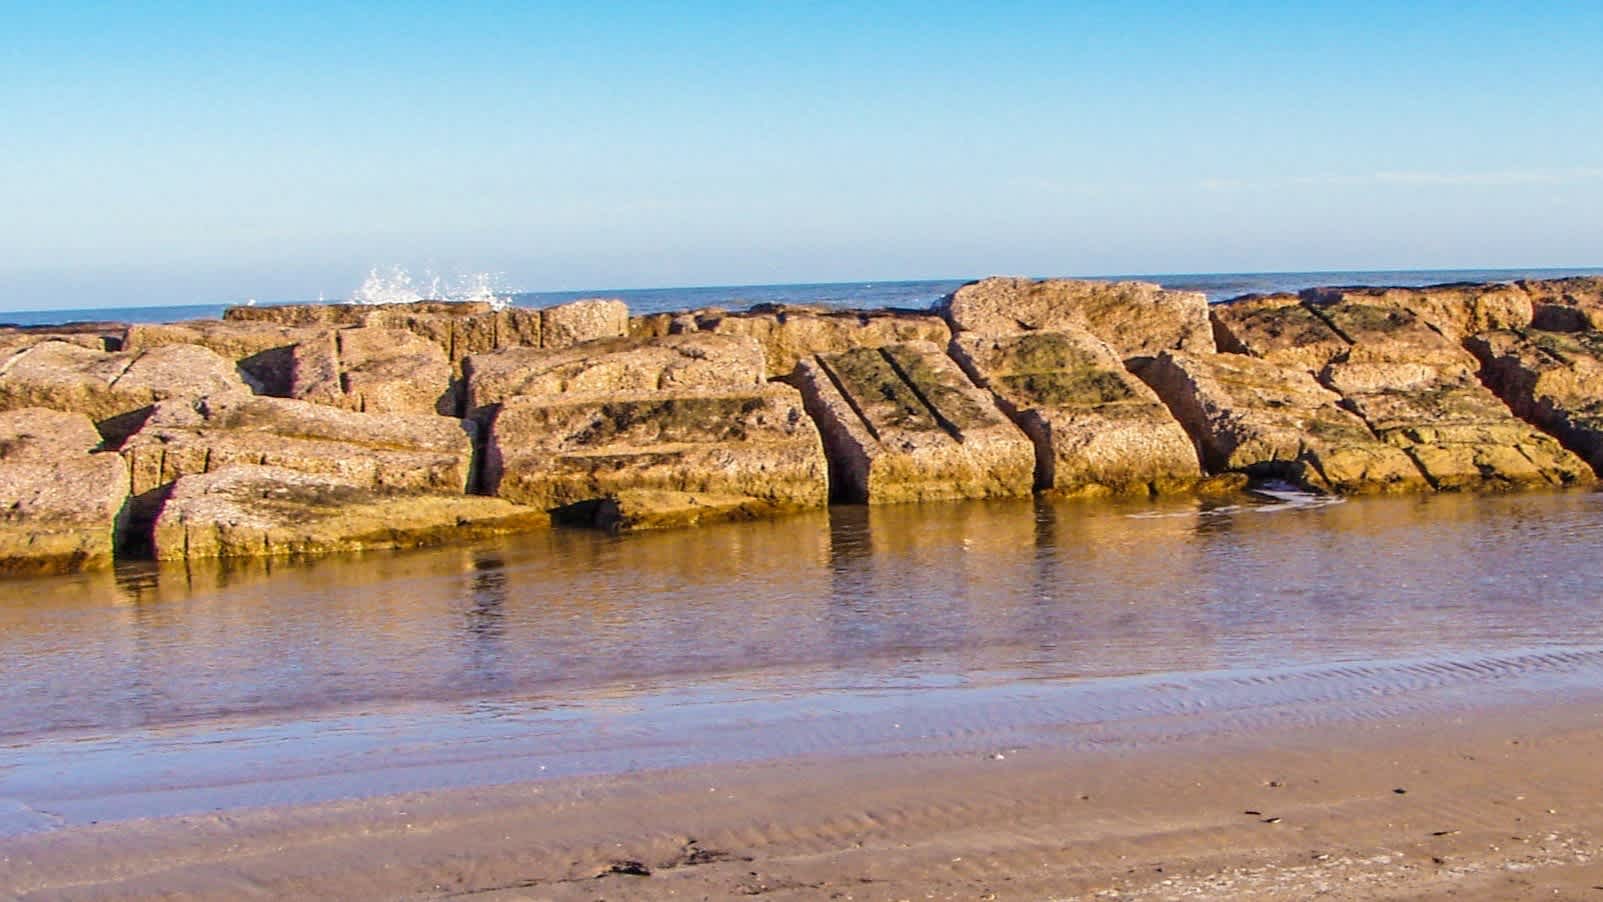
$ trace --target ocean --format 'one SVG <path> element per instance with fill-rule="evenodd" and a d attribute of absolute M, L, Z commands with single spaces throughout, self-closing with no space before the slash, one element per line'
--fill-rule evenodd
<path fill-rule="evenodd" d="M 516 306 L 544 307 L 584 298 L 605 297 L 623 299 L 636 314 L 714 307 L 741 309 L 760 303 L 814 304 L 840 308 L 927 308 L 971 279 L 927 280 L 656 288 L 646 289 L 514 292 L 509 297 Z M 1087 277 L 1118 280 L 1131 279 L 1155 282 L 1172 289 L 1204 292 L 1213 303 L 1247 294 L 1292 291 L 1331 285 L 1416 286 L 1454 282 L 1493 282 L 1603 274 L 1603 267 L 1554 269 L 1479 269 L 1190 274 L 1133 274 Z M 41 311 L 0 312 L 0 325 L 43 325 L 92 321 L 157 323 L 220 317 L 224 309 L 238 302 L 120 308 L 115 306 Z M 309 299 L 282 303 L 311 303 Z"/>

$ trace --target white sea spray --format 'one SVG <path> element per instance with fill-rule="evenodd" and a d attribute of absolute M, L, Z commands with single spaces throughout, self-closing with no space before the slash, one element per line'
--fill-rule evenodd
<path fill-rule="evenodd" d="M 421 280 L 415 280 L 407 268 L 397 265 L 386 268 L 374 267 L 345 303 L 368 305 L 414 303 L 422 301 L 481 302 L 500 310 L 510 306 L 512 292 L 497 274 L 477 273 L 456 276 L 448 280 L 426 270 Z"/>

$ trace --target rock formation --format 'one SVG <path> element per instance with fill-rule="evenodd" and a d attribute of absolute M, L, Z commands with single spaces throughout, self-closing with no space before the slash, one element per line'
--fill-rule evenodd
<path fill-rule="evenodd" d="M 126 466 L 115 453 L 92 453 L 102 439 L 87 415 L 37 408 L 24 408 L 0 412 L 0 575 L 48 573 L 105 567 L 112 564 L 115 540 L 129 490 Z"/>
<path fill-rule="evenodd" d="M 549 525 L 549 513 L 497 499 L 466 495 L 402 494 L 358 486 L 340 478 L 277 467 L 233 464 L 202 474 L 183 476 L 176 481 L 155 522 L 153 545 L 157 559 L 299 555 L 422 546 L 540 528 Z"/>
<path fill-rule="evenodd" d="M 1526 332 L 1495 332 L 1473 337 L 1468 345 L 1482 363 L 1487 383 L 1519 416 L 1542 427 L 1585 460 L 1598 472 L 1603 473 L 1603 332 L 1554 332 L 1531 330 Z"/>
<path fill-rule="evenodd" d="M 1153 391 L 1125 370 L 1116 352 L 1088 333 L 1073 331 L 1039 331 L 994 338 L 963 332 L 953 343 L 951 352 L 971 378 L 994 394 L 1003 410 L 1035 443 L 1037 459 L 1035 488 L 1065 494 L 1153 494 L 1188 489 L 1202 476 L 1197 454 L 1186 433 Z"/>
<path fill-rule="evenodd" d="M 826 465 L 817 431 L 804 412 L 799 394 L 785 385 L 742 389 L 584 393 L 509 397 L 495 410 L 485 445 L 484 488 L 490 494 L 543 510 L 576 509 L 568 514 L 589 517 L 596 505 L 630 490 L 650 490 L 670 507 L 697 509 L 696 518 L 710 506 L 770 513 L 823 506 L 827 500 Z"/>
<path fill-rule="evenodd" d="M 110 448 L 133 430 L 159 400 L 249 393 L 233 362 L 194 345 L 173 345 L 138 351 L 115 352 L 99 351 L 59 341 L 49 341 L 18 351 L 0 362 L 0 409 L 40 407 L 85 414 L 95 421 Z"/>
<path fill-rule="evenodd" d="M 291 351 L 289 395 L 294 398 L 365 413 L 437 414 L 454 417 L 458 407 L 457 393 L 452 384 L 452 365 L 438 345 L 406 330 L 371 326 L 338 329 L 296 345 Z"/>
<path fill-rule="evenodd" d="M 1034 482 L 1035 461 L 1032 443 L 998 410 L 989 394 L 973 385 L 959 368 L 938 346 L 928 342 L 915 342 L 817 356 L 800 364 L 794 377 L 806 400 L 807 410 L 818 423 L 829 453 L 835 496 L 850 502 L 884 503 L 962 498 L 1005 497 L 1029 494 Z"/>

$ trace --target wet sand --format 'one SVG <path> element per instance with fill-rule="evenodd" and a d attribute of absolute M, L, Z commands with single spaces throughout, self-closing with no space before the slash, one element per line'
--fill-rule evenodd
<path fill-rule="evenodd" d="M 1469 713 L 1191 737 L 1138 749 L 1034 747 L 987 753 L 793 759 L 373 798 L 358 801 L 78 827 L 0 840 L 0 892 L 20 899 L 313 897 L 320 898 L 460 897 L 498 899 L 764 898 L 769 899 L 1243 899 L 1603 898 L 1603 706 L 1533 703 Z"/>

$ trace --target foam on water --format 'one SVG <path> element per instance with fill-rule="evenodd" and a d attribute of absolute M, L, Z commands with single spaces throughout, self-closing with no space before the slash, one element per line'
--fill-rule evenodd
<path fill-rule="evenodd" d="M 513 293 L 503 285 L 499 275 L 484 273 L 460 275 L 447 279 L 426 270 L 422 281 L 415 281 L 408 270 L 398 264 L 386 268 L 373 267 L 362 283 L 345 302 L 350 304 L 371 305 L 440 301 L 470 303 L 477 302 L 488 303 L 497 310 L 511 306 Z"/>

